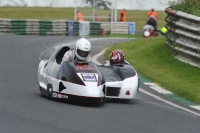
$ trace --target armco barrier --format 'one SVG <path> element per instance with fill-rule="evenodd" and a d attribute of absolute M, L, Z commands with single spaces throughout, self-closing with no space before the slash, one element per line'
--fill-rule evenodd
<path fill-rule="evenodd" d="M 168 15 L 166 18 L 166 23 L 167 21 L 166 27 L 168 30 L 167 34 L 166 35 L 166 42 L 165 44 L 171 48 L 174 54 L 175 58 L 183 62 L 188 63 L 194 66 L 199 67 L 200 67 L 200 26 L 199 28 L 200 22 L 200 17 L 199 17 L 189 14 L 179 11 L 173 10 L 170 8 L 166 8 L 165 11 Z"/>

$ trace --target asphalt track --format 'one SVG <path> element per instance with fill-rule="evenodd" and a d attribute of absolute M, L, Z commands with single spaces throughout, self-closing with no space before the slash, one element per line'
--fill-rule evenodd
<path fill-rule="evenodd" d="M 3 133 L 103 133 L 166 133 L 200 133 L 200 117 L 196 115 L 170 105 L 165 102 L 156 99 L 140 91 L 138 93 L 135 99 L 130 101 L 129 103 L 120 103 L 116 101 L 111 101 L 98 105 L 82 105 L 75 103 L 51 100 L 43 97 L 39 94 L 37 75 L 38 64 L 41 59 L 48 59 L 54 51 L 59 45 L 66 45 L 73 46 L 73 44 L 78 38 L 74 37 L 46 36 L 10 36 L 2 35 L 0 38 L 0 86 L 1 90 L 0 97 L 0 132 Z M 127 41 L 131 39 L 109 39 L 98 38 L 94 39 L 90 39 L 92 46 L 92 50 L 91 54 L 92 56 L 98 53 L 105 48 L 113 44 Z M 141 88 L 146 91 L 170 101 L 170 100 L 157 93 L 141 83 Z M 103 64 L 103 56 L 98 59 Z"/>

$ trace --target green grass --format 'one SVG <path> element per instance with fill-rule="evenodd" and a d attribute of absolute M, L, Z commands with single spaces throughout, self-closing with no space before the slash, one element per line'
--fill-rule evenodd
<path fill-rule="evenodd" d="M 124 38 L 143 38 L 142 34 L 128 35 L 130 34 L 115 34 L 111 35 L 100 35 L 102 36 L 96 35 L 90 35 L 90 37 L 116 37 L 121 38 L 119 37 Z"/>
<path fill-rule="evenodd" d="M 200 69 L 189 65 L 179 61 L 174 58 L 172 53 L 170 49 L 164 44 L 165 42 L 165 38 L 163 37 L 155 37 L 151 38 L 139 38 L 135 40 L 126 43 L 120 44 L 116 44 L 112 46 L 106 51 L 105 56 L 106 58 L 112 50 L 117 49 L 122 49 L 125 53 L 126 60 L 128 61 L 134 66 L 138 73 L 170 91 L 179 96 L 197 103 L 200 104 Z"/>
<path fill-rule="evenodd" d="M 106 37 L 119 37 L 132 38 L 143 38 L 142 34 L 129 35 L 125 34 L 114 34 L 112 35 L 106 35 Z"/>
<path fill-rule="evenodd" d="M 52 20 L 74 20 L 74 8 L 55 8 L 47 7 L 43 8 L 39 7 L 1 7 L 0 10 L 0 18 L 19 19 L 33 19 Z M 145 24 L 147 20 L 147 12 L 149 11 L 128 10 L 127 11 L 127 21 L 135 22 L 136 24 L 136 28 L 137 30 L 141 30 Z M 158 27 L 159 29 L 165 26 L 166 22 L 165 21 L 165 17 L 168 15 L 163 11 L 158 11 Z M 79 10 L 86 16 L 92 16 L 92 9 L 90 8 L 81 8 L 77 9 Z M 110 10 L 108 10 L 96 9 L 96 14 L 99 16 L 108 16 L 110 12 Z M 107 18 L 101 18 L 102 21 L 107 21 Z M 85 20 L 93 20 L 90 18 L 85 18 Z M 120 10 L 118 10 L 118 18 L 119 16 Z"/>

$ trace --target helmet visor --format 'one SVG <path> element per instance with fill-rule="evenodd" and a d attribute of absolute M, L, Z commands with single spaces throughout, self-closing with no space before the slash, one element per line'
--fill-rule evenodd
<path fill-rule="evenodd" d="M 90 51 L 83 51 L 79 49 L 77 49 L 77 52 L 79 56 L 83 57 L 87 57 L 89 55 Z"/>

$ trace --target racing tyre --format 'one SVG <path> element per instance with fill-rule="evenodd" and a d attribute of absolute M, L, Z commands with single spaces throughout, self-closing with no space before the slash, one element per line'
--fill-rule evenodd
<path fill-rule="evenodd" d="M 140 81 L 138 77 L 138 86 L 137 93 L 139 91 L 140 85 Z"/>
<path fill-rule="evenodd" d="M 47 85 L 48 97 L 52 99 L 53 97 L 52 93 L 53 95 L 53 88 L 51 84 L 49 84 Z"/>
<path fill-rule="evenodd" d="M 39 89 L 41 95 L 42 93 L 42 89 L 40 85 L 39 84 Z"/>
<path fill-rule="evenodd" d="M 102 90 L 104 95 L 103 100 L 105 103 L 106 101 L 106 93 L 107 89 L 105 85 L 104 84 L 103 90 Z"/>
<path fill-rule="evenodd" d="M 131 100 L 129 99 L 120 99 L 120 101 L 124 103 L 127 103 Z"/>
<path fill-rule="evenodd" d="M 42 87 L 39 85 L 39 89 L 41 97 L 42 96 L 46 96 L 44 92 Z"/>

